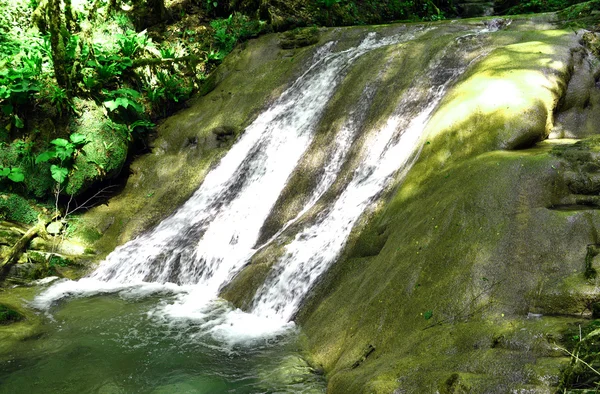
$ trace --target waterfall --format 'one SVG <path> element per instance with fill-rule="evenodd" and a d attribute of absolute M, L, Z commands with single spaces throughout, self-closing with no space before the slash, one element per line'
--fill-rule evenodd
<path fill-rule="evenodd" d="M 210 172 L 194 195 L 174 214 L 160 223 L 155 229 L 119 247 L 106 258 L 93 274 L 76 282 L 63 282 L 54 286 L 35 299 L 34 305 L 44 309 L 58 299 L 70 296 L 119 291 L 139 286 L 155 291 L 162 284 L 171 291 L 187 291 L 191 285 L 202 294 L 201 298 L 208 301 L 217 296 L 220 287 L 247 262 L 252 255 L 261 228 L 291 174 L 312 140 L 316 126 L 329 100 L 353 63 L 362 55 L 374 49 L 410 40 L 426 30 L 419 28 L 389 37 L 379 37 L 371 32 L 358 46 L 339 52 L 331 52 L 334 43 L 329 43 L 316 53 L 311 67 L 288 88 L 274 104 L 260 115 L 245 131 L 215 169 Z M 331 172 L 339 170 L 340 165 L 332 164 Z M 316 202 L 314 197 L 308 203 L 306 209 Z M 337 154 L 337 162 L 343 158 L 343 154 Z"/>
<path fill-rule="evenodd" d="M 433 111 L 443 97 L 447 87 L 456 77 L 464 72 L 469 63 L 459 62 L 457 67 L 449 67 L 448 57 L 456 57 L 459 50 L 453 46 L 450 52 L 447 47 L 429 66 L 422 79 L 417 80 L 403 96 L 396 111 L 388 120 L 385 125 L 367 140 L 363 147 L 360 163 L 354 171 L 352 179 L 331 205 L 320 213 L 315 223 L 300 231 L 291 243 L 286 246 L 284 254 L 276 264 L 269 277 L 257 292 L 254 301 L 252 311 L 256 315 L 285 322 L 290 320 L 315 282 L 339 256 L 356 222 L 363 213 L 383 191 L 397 171 L 410 168 L 410 164 L 417 156 L 425 127 Z M 431 86 L 424 91 L 421 86 Z M 462 51 L 470 49 L 468 44 Z"/>
<path fill-rule="evenodd" d="M 312 66 L 252 123 L 190 199 L 172 215 L 154 229 L 119 247 L 90 276 L 77 281 L 63 281 L 52 286 L 34 300 L 33 305 L 41 309 L 48 309 L 52 303 L 65 297 L 114 292 L 133 297 L 151 293 L 169 293 L 171 298 L 163 300 L 154 314 L 170 324 L 179 319 L 197 319 L 205 333 L 227 340 L 258 336 L 290 326 L 289 322 L 310 289 L 340 254 L 354 225 L 400 173 L 406 172 L 418 154 L 426 124 L 448 87 L 468 66 L 466 53 L 480 47 L 477 32 L 471 31 L 453 41 L 441 51 L 406 91 L 392 115 L 379 129 L 366 131 L 366 139 L 357 139 L 372 93 L 367 86 L 361 97 L 364 101 L 339 129 L 319 179 L 297 216 L 286 224 L 264 245 L 256 247 L 261 229 L 290 177 L 312 142 L 316 129 L 329 101 L 355 61 L 369 51 L 413 39 L 428 29 L 417 28 L 391 37 L 379 37 L 371 32 L 358 46 L 334 53 L 335 43 L 328 43 L 315 53 Z M 269 275 L 254 297 L 251 314 L 232 309 L 217 299 L 219 289 L 246 265 L 257 250 L 275 240 L 308 213 L 335 183 L 353 147 L 360 158 L 342 185 L 341 192 L 310 220 L 302 223 Z"/>

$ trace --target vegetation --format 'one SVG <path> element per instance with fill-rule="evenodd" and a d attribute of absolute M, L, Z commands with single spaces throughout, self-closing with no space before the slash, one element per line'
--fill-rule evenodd
<path fill-rule="evenodd" d="M 16 204 L 2 211 L 5 217 L 29 223 L 35 219 L 22 214 L 23 197 L 49 202 L 62 194 L 77 195 L 85 192 L 97 182 L 118 175 L 132 147 L 147 137 L 146 131 L 154 126 L 154 121 L 177 110 L 190 95 L 201 86 L 208 73 L 232 50 L 236 43 L 259 34 L 265 24 L 238 13 L 214 20 L 207 26 L 186 29 L 183 34 L 174 37 L 159 31 L 153 32 L 154 42 L 147 30 L 140 31 L 140 20 L 154 19 L 154 23 L 177 22 L 172 15 L 166 15 L 163 1 L 133 2 L 128 13 L 122 10 L 127 4 L 89 0 L 76 6 L 70 2 L 46 1 L 0 0 L 0 170 L 0 189 L 14 193 L 2 200 L 3 204 Z M 97 157 L 98 144 L 103 157 Z"/>
<path fill-rule="evenodd" d="M 504 14 L 518 14 L 535 13 L 557 11 L 581 2 L 583 1 L 571 0 L 529 0 L 525 1 L 507 0 L 497 0 L 495 3 L 497 12 Z"/>
<path fill-rule="evenodd" d="M 559 391 L 570 389 L 598 389 L 600 380 L 600 373 L 598 370 L 600 366 L 600 344 L 597 339 L 600 334 L 600 320 L 593 320 L 585 324 L 572 325 L 565 334 L 565 341 L 566 348 L 560 348 L 563 352 L 571 357 L 571 362 L 564 370 L 559 387 Z"/>

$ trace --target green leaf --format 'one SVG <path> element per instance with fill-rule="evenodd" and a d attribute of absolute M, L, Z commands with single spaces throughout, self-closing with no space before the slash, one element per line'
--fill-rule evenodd
<path fill-rule="evenodd" d="M 115 101 L 117 100 L 108 100 L 110 101 L 105 101 L 103 104 L 108 110 L 112 112 L 113 111 L 119 107 L 119 104 Z"/>
<path fill-rule="evenodd" d="M 117 95 L 121 95 L 120 94 L 134 98 L 138 98 L 140 97 L 140 93 L 137 91 L 133 89 L 127 88 L 122 88 L 115 91 L 116 96 Z"/>
<path fill-rule="evenodd" d="M 67 168 L 56 166 L 58 165 L 52 165 L 50 171 L 51 169 L 52 178 L 60 184 L 62 184 L 66 179 L 67 178 L 68 172 Z"/>
<path fill-rule="evenodd" d="M 144 107 L 140 104 L 134 101 L 129 100 L 129 105 L 135 109 L 137 113 L 143 113 L 144 111 Z"/>
<path fill-rule="evenodd" d="M 65 139 L 59 138 L 52 140 L 51 143 L 52 144 L 58 147 L 66 147 L 69 143 L 69 141 Z"/>
<path fill-rule="evenodd" d="M 23 181 L 25 178 L 24 174 L 22 173 L 22 169 L 17 167 L 18 168 L 12 168 L 9 175 L 8 174 L 8 179 L 9 179 L 14 182 L 23 182 Z"/>
<path fill-rule="evenodd" d="M 65 147 L 57 146 L 56 149 L 56 156 L 59 160 L 63 161 L 68 159 L 71 158 L 74 152 L 73 144 L 69 144 Z"/>
<path fill-rule="evenodd" d="M 15 126 L 20 129 L 24 127 L 24 123 L 16 114 L 14 117 L 15 122 Z"/>
<path fill-rule="evenodd" d="M 105 107 L 107 107 L 111 111 L 115 111 L 118 107 L 122 107 L 126 109 L 130 106 L 140 113 L 144 111 L 143 106 L 135 101 L 127 97 L 118 97 L 114 100 L 110 100 L 103 103 Z"/>
<path fill-rule="evenodd" d="M 54 151 L 45 151 L 36 157 L 35 164 L 44 163 L 42 162 L 47 162 L 52 159 L 56 157 L 56 152 Z"/>
<path fill-rule="evenodd" d="M 120 59 L 122 65 L 126 66 L 127 67 L 131 67 L 133 64 L 133 62 L 131 58 L 129 57 L 124 57 Z"/>
<path fill-rule="evenodd" d="M 144 120 L 138 120 L 134 122 L 129 126 L 131 130 L 133 130 L 137 127 L 143 127 L 148 128 L 155 127 L 155 124 L 151 122 Z"/>
<path fill-rule="evenodd" d="M 423 315 L 426 320 L 427 320 L 431 319 L 433 315 L 433 311 L 429 310 L 427 311 L 426 311 Z"/>
<path fill-rule="evenodd" d="M 9 175 L 10 173 L 10 168 L 0 167 L 0 177 L 5 177 Z"/>
<path fill-rule="evenodd" d="M 86 143 L 86 136 L 82 134 L 78 133 L 74 133 L 70 135 L 70 140 L 71 140 L 73 144 L 83 144 L 85 141 Z"/>

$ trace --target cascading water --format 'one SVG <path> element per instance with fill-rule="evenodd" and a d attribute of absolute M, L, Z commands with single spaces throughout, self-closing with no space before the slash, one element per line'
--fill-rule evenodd
<path fill-rule="evenodd" d="M 378 38 L 372 32 L 356 47 L 340 52 L 330 53 L 331 44 L 324 46 L 321 55 L 307 71 L 267 110 L 252 123 L 215 169 L 209 173 L 200 188 L 176 213 L 159 224 L 154 230 L 123 245 L 110 254 L 94 273 L 78 282 L 66 282 L 56 285 L 35 301 L 37 307 L 46 307 L 53 301 L 68 295 L 117 291 L 143 285 L 150 290 L 156 290 L 156 284 L 167 284 L 169 291 L 181 291 L 185 286 L 194 285 L 194 297 L 208 301 L 217 296 L 219 288 L 251 258 L 262 225 L 292 172 L 311 141 L 316 126 L 330 98 L 353 62 L 368 51 L 385 46 L 413 39 L 419 30 L 388 37 Z M 337 154 L 338 163 L 344 156 Z M 311 199 L 309 205 L 314 203 L 316 199 Z"/>
<path fill-rule="evenodd" d="M 471 32 L 458 38 L 440 52 L 403 95 L 395 112 L 380 129 L 366 132 L 367 138 L 360 140 L 358 136 L 373 92 L 367 87 L 361 96 L 364 101 L 340 128 L 320 177 L 299 214 L 280 229 L 267 243 L 256 248 L 261 229 L 292 173 L 311 143 L 315 130 L 328 102 L 354 62 L 362 55 L 375 49 L 408 41 L 428 30 L 421 28 L 390 37 L 378 38 L 372 32 L 356 47 L 339 52 L 332 52 L 335 43 L 328 43 L 317 52 L 312 66 L 267 110 L 252 123 L 215 169 L 209 173 L 198 191 L 174 214 L 151 231 L 119 247 L 88 277 L 75 282 L 64 281 L 51 287 L 34 300 L 34 306 L 45 310 L 55 301 L 66 297 L 118 292 L 124 297 L 163 292 L 177 295 L 161 301 L 159 309 L 148 313 L 170 324 L 177 321 L 193 319 L 201 322 L 202 335 L 210 334 L 227 342 L 237 342 L 274 333 L 290 327 L 290 320 L 311 287 L 339 255 L 356 221 L 386 188 L 399 171 L 406 170 L 416 155 L 426 123 L 448 86 L 469 65 L 464 54 L 478 46 L 477 33 Z M 219 289 L 244 267 L 257 250 L 274 241 L 294 223 L 304 217 L 336 182 L 342 183 L 340 195 L 324 205 L 324 209 L 300 228 L 265 282 L 256 293 L 251 313 L 232 309 L 217 298 Z M 358 152 L 359 160 L 350 177 L 343 181 L 336 179 L 353 148 Z"/>
<path fill-rule="evenodd" d="M 269 277 L 257 292 L 252 310 L 256 315 L 285 322 L 290 320 L 315 282 L 338 257 L 353 227 L 358 219 L 384 189 L 398 170 L 410 168 L 411 159 L 416 158 L 423 131 L 431 114 L 443 96 L 448 85 L 467 68 L 468 63 L 459 61 L 457 66 L 451 67 L 448 57 L 460 56 L 461 51 L 473 49 L 468 45 L 460 50 L 452 46 L 452 52 L 448 54 L 448 48 L 442 52 L 436 61 L 432 62 L 421 80 L 417 80 L 403 97 L 397 109 L 384 126 L 368 139 L 363 147 L 362 158 L 350 181 L 335 201 L 318 215 L 315 223 L 299 232 L 285 250 Z M 329 183 L 329 172 L 322 178 Z M 421 86 L 431 86 L 426 91 Z"/>

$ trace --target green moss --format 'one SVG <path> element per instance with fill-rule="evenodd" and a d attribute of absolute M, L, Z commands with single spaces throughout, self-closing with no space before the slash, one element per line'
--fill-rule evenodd
<path fill-rule="evenodd" d="M 118 175 L 126 160 L 128 152 L 128 132 L 117 126 L 105 116 L 103 110 L 92 101 L 80 102 L 83 111 L 81 117 L 74 121 L 74 132 L 85 135 L 88 142 L 83 147 L 74 160 L 73 168 L 70 172 L 64 192 L 69 195 L 77 195 L 85 191 L 96 182 L 108 179 Z"/>
<path fill-rule="evenodd" d="M 558 12 L 558 16 L 563 20 L 567 21 L 571 21 L 583 18 L 592 15 L 595 10 L 600 10 L 600 0 L 593 0 L 591 1 L 581 2 L 568 7 Z"/>
<path fill-rule="evenodd" d="M 74 236 L 79 238 L 88 243 L 92 244 L 100 239 L 102 235 L 97 229 L 84 226 L 80 226 L 82 227 L 76 229 L 73 234 Z"/>
<path fill-rule="evenodd" d="M 242 309 L 246 310 L 251 307 L 253 298 L 257 290 L 263 285 L 273 266 L 283 254 L 284 250 L 282 245 L 270 245 L 263 249 L 254 256 L 247 268 L 238 273 L 235 278 L 226 285 L 222 290 L 220 296 Z"/>
<path fill-rule="evenodd" d="M 280 42 L 280 46 L 284 49 L 289 49 L 298 48 L 311 45 L 318 43 L 320 34 L 318 29 L 315 27 L 310 28 L 306 28 L 302 29 L 298 28 L 281 34 Z"/>
<path fill-rule="evenodd" d="M 0 217 L 6 220 L 27 224 L 36 223 L 39 212 L 24 198 L 15 194 L 2 194 L 0 197 Z"/>
<path fill-rule="evenodd" d="M 329 379 L 329 392 L 453 392 L 470 389 L 477 392 L 507 392 L 518 388 L 552 390 L 551 383 L 536 372 L 558 377 L 561 364 L 547 361 L 562 354 L 553 350 L 552 338 L 559 338 L 569 318 L 547 318 L 540 315 L 590 313 L 590 286 L 582 286 L 587 245 L 594 242 L 594 229 L 600 222 L 597 212 L 555 210 L 556 203 L 571 195 L 562 166 L 549 145 L 535 145 L 550 132 L 554 108 L 565 90 L 574 38 L 561 31 L 526 32 L 506 30 L 489 39 L 499 47 L 469 68 L 445 97 L 426 128 L 427 141 L 418 160 L 392 198 L 348 244 L 338 263 L 325 275 L 297 317 L 307 335 L 315 364 L 323 366 Z M 363 360 L 364 350 L 368 345 L 377 350 Z"/>
<path fill-rule="evenodd" d="M 12 321 L 11 324 L 0 324 L 0 357 L 13 354 L 15 344 L 21 341 L 40 335 L 41 331 L 41 316 L 36 312 L 26 307 L 26 303 L 33 299 L 37 291 L 36 287 L 17 287 L 9 289 L 0 288 L 0 305 L 18 314 L 21 318 L 17 321 Z"/>
<path fill-rule="evenodd" d="M 22 320 L 23 318 L 24 317 L 17 312 L 4 305 L 0 304 L 0 325 L 7 324 L 9 324 Z"/>

